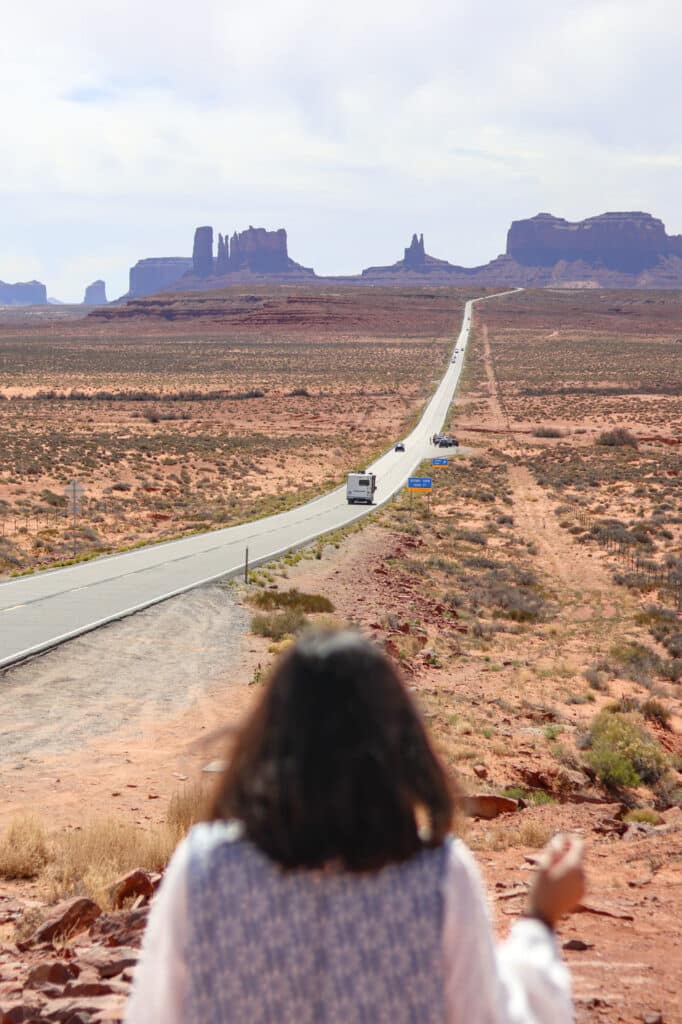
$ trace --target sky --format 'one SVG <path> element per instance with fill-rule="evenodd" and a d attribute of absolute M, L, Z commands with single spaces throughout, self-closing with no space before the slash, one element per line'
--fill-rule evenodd
<path fill-rule="evenodd" d="M 191 255 L 193 228 L 205 223 L 224 233 L 252 226 L 288 229 L 289 256 L 322 274 L 343 274 L 399 260 L 413 232 L 424 232 L 427 252 L 465 266 L 483 264 L 504 250 L 510 221 L 545 211 L 574 220 L 612 210 L 645 210 L 663 219 L 669 233 L 682 233 L 682 61 L 682 4 L 677 0 L 453 0 L 352 0 L 331 4 L 322 0 L 99 0 L 29 0 L 4 7 L 0 43 L 0 281 L 40 280 L 61 301 L 81 301 L 86 284 L 103 277 L 110 299 L 127 291 L 129 267 L 141 258 Z"/>

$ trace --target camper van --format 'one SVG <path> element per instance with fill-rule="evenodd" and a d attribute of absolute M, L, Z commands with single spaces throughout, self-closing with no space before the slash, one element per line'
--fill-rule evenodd
<path fill-rule="evenodd" d="M 365 503 L 370 505 L 374 503 L 374 497 L 376 489 L 376 474 L 369 472 L 362 473 L 349 473 L 347 480 L 347 504 Z"/>

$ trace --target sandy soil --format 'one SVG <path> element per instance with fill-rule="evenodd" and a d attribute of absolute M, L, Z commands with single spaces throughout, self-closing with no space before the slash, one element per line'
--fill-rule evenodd
<path fill-rule="evenodd" d="M 239 710 L 253 670 L 250 645 L 244 634 L 248 616 L 234 599 L 229 586 L 211 586 L 170 601 L 71 642 L 42 657 L 6 672 L 0 679 L 3 695 L 3 726 L 0 747 L 0 821 L 39 805 L 52 823 L 76 825 L 84 816 L 99 817 L 115 811 L 153 820 L 163 817 L 169 797 L 191 775 L 194 779 L 212 753 L 201 745 L 202 736 Z M 149 793 L 160 799 L 159 805 L 149 803 Z"/>
<path fill-rule="evenodd" d="M 184 316 L 179 322 L 160 315 L 157 302 L 140 300 L 131 319 L 127 307 L 104 310 L 111 319 L 0 314 L 0 432 L 5 439 L 0 484 L 0 574 L 54 564 L 72 557 L 236 522 L 277 511 L 318 494 L 381 451 L 408 428 L 443 370 L 469 293 L 461 289 L 415 290 L 288 288 L 274 286 L 172 298 Z M 84 490 L 77 521 L 69 514 L 64 489 L 76 478 Z"/>
<path fill-rule="evenodd" d="M 567 297 L 577 322 L 548 327 L 552 297 L 539 299 L 486 318 L 487 336 L 477 329 L 464 398 L 454 409 L 453 422 L 480 450 L 442 475 L 431 511 L 397 500 L 367 526 L 315 557 L 257 572 L 262 586 L 296 587 L 330 597 L 339 621 L 356 623 L 397 658 L 447 764 L 468 792 L 523 791 L 528 807 L 490 822 L 463 822 L 461 828 L 487 878 L 499 933 L 521 913 L 533 859 L 551 833 L 568 828 L 584 836 L 588 858 L 588 892 L 583 910 L 561 922 L 559 941 L 578 940 L 578 948 L 565 950 L 574 978 L 578 1024 L 596 1021 L 640 1024 L 649 1013 L 669 1024 L 682 1023 L 676 966 L 682 954 L 682 812 L 674 806 L 662 811 L 658 825 L 633 826 L 622 820 L 630 807 L 662 802 L 650 787 L 613 794 L 587 773 L 580 741 L 598 710 L 624 697 L 639 704 L 654 693 L 671 713 L 668 726 L 647 722 L 680 778 L 682 735 L 679 685 L 659 677 L 643 682 L 630 678 L 618 662 L 596 689 L 582 675 L 625 643 L 641 643 L 664 656 L 639 616 L 648 603 L 668 598 L 617 584 L 618 553 L 598 543 L 561 507 L 575 493 L 577 510 L 597 517 L 615 511 L 641 521 L 657 509 L 665 530 L 655 535 L 654 558 L 680 553 L 676 478 L 665 443 L 649 443 L 629 457 L 593 446 L 596 433 L 612 421 L 614 396 L 589 395 L 589 408 L 560 392 L 561 372 L 546 406 L 571 437 L 536 439 L 523 386 L 511 376 L 543 378 L 542 365 L 525 361 L 520 339 L 549 347 L 545 377 L 555 372 L 553 345 L 604 324 L 597 297 Z M 9 710 L 21 732 L 16 755 L 0 764 L 3 822 L 20 808 L 38 808 L 59 829 L 80 823 L 85 815 L 120 813 L 144 826 L 162 819 L 172 793 L 197 779 L 225 742 L 215 729 L 235 726 L 258 692 L 259 671 L 271 662 L 267 640 L 247 635 L 238 643 L 243 587 L 229 593 L 212 590 L 170 603 L 154 619 L 141 616 L 127 622 L 125 668 L 150 674 L 150 702 L 136 706 L 133 688 L 118 706 L 100 664 L 121 653 L 109 630 L 93 635 L 81 653 L 70 704 L 60 722 L 65 741 L 46 755 L 43 742 L 56 743 L 54 733 Z M 70 668 L 73 644 L 20 670 L 17 693 L 37 694 Z M 488 576 L 490 564 L 512 591 L 539 602 L 538 617 L 521 623 L 509 617 Z M 112 729 L 94 736 L 77 702 L 91 672 L 97 677 L 93 720 Z M 652 430 L 670 395 L 639 405 L 638 430 Z M 152 669 L 148 651 L 171 637 L 174 653 Z M 665 338 L 647 372 L 663 378 L 669 346 Z M 657 312 L 660 332 L 671 326 L 670 309 Z M 602 338 L 597 347 L 602 361 L 613 354 Z M 28 884 L 20 892 L 39 898 L 40 887 Z M 570 464 L 573 475 L 566 486 L 559 472 Z M 517 366 L 501 351 L 510 342 Z M 171 694 L 165 692 L 166 672 L 172 680 Z M 231 624 L 223 641 L 223 615 Z"/>

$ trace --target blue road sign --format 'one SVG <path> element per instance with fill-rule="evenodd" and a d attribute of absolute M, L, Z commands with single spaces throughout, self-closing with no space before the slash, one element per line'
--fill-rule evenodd
<path fill-rule="evenodd" d="M 428 477 L 410 477 L 408 480 L 408 488 L 412 490 L 428 490 L 432 488 L 432 478 Z"/>
<path fill-rule="evenodd" d="M 446 466 L 450 464 L 448 458 L 432 458 L 431 463 L 434 466 Z"/>

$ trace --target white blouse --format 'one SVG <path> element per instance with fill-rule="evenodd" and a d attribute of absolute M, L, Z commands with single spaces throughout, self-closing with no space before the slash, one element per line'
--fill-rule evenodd
<path fill-rule="evenodd" d="M 547 927 L 534 919 L 516 921 L 507 940 L 496 945 L 481 879 L 471 853 L 461 840 L 452 842 L 443 881 L 444 915 L 442 946 L 446 1024 L 572 1024 L 573 1010 L 569 972 L 561 957 L 555 937 Z M 167 869 L 161 886 L 153 903 L 125 1019 L 127 1024 L 183 1024 L 187 969 L 182 947 L 188 913 L 187 875 L 189 846 L 186 840 L 179 845 Z M 225 840 L 225 826 L 195 826 L 193 841 L 208 845 Z"/>

